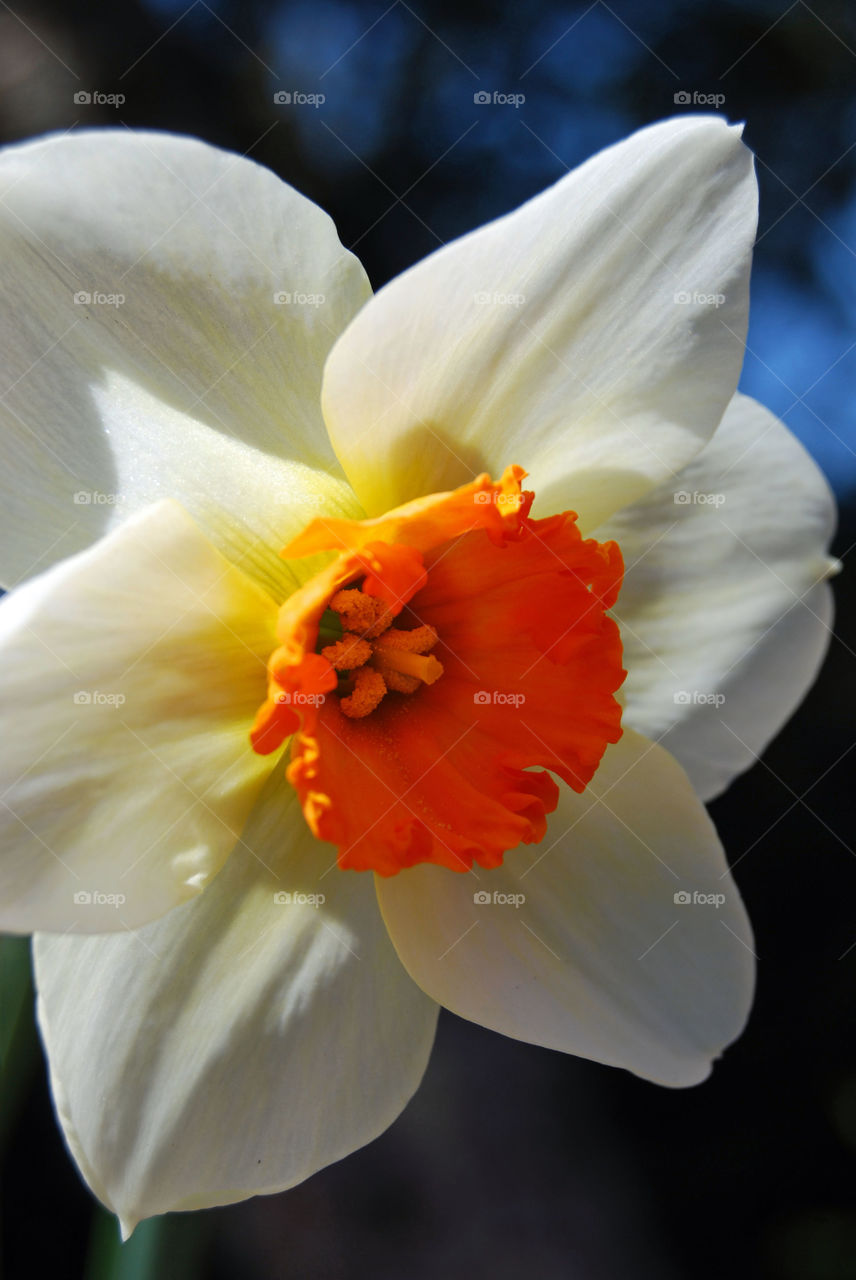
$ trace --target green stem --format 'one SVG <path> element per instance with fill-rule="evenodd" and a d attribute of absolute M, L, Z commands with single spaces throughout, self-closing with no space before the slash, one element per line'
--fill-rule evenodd
<path fill-rule="evenodd" d="M 192 1280 L 203 1272 L 211 1219 L 203 1213 L 161 1216 L 145 1220 L 138 1225 L 128 1241 L 121 1243 L 117 1220 L 97 1205 L 94 1210 L 84 1277 L 88 1280 L 161 1280 L 165 1276 L 180 1276 L 182 1280 Z"/>

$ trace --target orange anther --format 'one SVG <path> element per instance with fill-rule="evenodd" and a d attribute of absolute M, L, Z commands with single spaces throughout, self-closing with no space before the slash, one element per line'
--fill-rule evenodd
<path fill-rule="evenodd" d="M 353 670 L 362 666 L 368 661 L 372 653 L 372 646 L 368 641 L 350 633 L 345 633 L 340 640 L 322 649 L 321 653 L 337 671 Z"/>
<path fill-rule="evenodd" d="M 362 667 L 355 673 L 355 687 L 350 695 L 341 699 L 339 704 L 343 713 L 351 719 L 360 719 L 366 717 L 376 708 L 386 693 L 386 685 L 382 675 L 371 667 Z"/>

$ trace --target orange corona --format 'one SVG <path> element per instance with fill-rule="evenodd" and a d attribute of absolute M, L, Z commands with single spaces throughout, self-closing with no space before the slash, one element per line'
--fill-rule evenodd
<path fill-rule="evenodd" d="M 339 866 L 391 875 L 420 862 L 433 862 L 458 871 L 499 866 L 507 850 L 542 839 L 559 794 L 553 773 L 578 792 L 590 781 L 608 744 L 620 738 L 620 707 L 614 695 L 624 677 L 619 629 L 608 615 L 620 588 L 624 568 L 618 544 L 582 538 L 572 511 L 537 521 L 529 516 L 534 494 L 520 490 L 523 468 L 511 466 L 496 483 L 487 474 L 456 490 L 417 500 L 372 520 L 315 520 L 282 553 L 291 558 L 332 550 L 336 557 L 283 604 L 278 620 L 278 645 L 268 663 L 268 693 L 250 735 L 255 751 L 268 754 L 292 738 L 289 774 L 313 833 L 337 846 Z"/>

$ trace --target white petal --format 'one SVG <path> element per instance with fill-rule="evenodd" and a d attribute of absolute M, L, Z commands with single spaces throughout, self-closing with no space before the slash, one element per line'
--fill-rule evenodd
<path fill-rule="evenodd" d="M 755 227 L 757 198 L 751 156 L 735 131 L 713 117 L 682 117 L 644 130 L 595 157 L 515 212 L 445 247 L 388 285 L 366 306 L 332 350 L 324 374 L 323 405 L 331 437 L 353 488 L 371 515 L 431 490 L 448 490 L 484 468 L 497 475 L 512 461 L 529 470 L 542 513 L 571 507 L 588 529 L 684 465 L 710 437 L 736 387 L 745 337 L 749 262 Z"/>
<path fill-rule="evenodd" d="M 438 1010 L 406 976 L 386 936 L 369 876 L 329 869 L 331 850 L 309 834 L 289 783 L 273 776 L 245 831 L 243 843 L 202 897 L 136 934 L 82 939 L 37 936 L 35 950 L 40 1022 L 49 1057 L 53 1092 L 70 1147 L 93 1191 L 121 1217 L 126 1232 L 141 1218 L 173 1209 L 194 1209 L 285 1189 L 371 1140 L 391 1123 L 418 1087 L 430 1052 Z M 276 893 L 325 896 L 322 904 L 278 904 Z"/>
<path fill-rule="evenodd" d="M 504 868 L 474 876 L 425 865 L 376 883 L 384 918 L 400 957 L 415 981 L 436 1000 L 462 1016 L 516 1038 L 615 1065 L 667 1085 L 689 1085 L 707 1077 L 711 1060 L 742 1030 L 751 1000 L 753 965 L 750 928 L 713 827 L 678 764 L 661 748 L 628 731 L 607 753 L 593 781 L 581 796 L 565 789 L 542 845 L 507 854 Z M 679 893 L 718 895 L 717 903 L 675 900 Z"/>
<path fill-rule="evenodd" d="M 251 751 L 248 736 L 255 711 L 266 695 L 265 661 L 275 645 L 276 605 L 216 551 L 176 503 L 157 503 L 90 548 L 25 584 L 0 602 L 0 737 L 4 743 L 0 768 L 0 929 L 27 932 L 37 929 L 83 932 L 125 929 L 153 919 L 202 890 L 231 851 L 271 765 Z"/>
<path fill-rule="evenodd" d="M 371 292 L 359 262 L 341 247 L 329 217 L 263 167 L 200 142 L 162 134 L 106 131 L 65 135 L 6 149 L 0 157 L 0 260 L 4 280 L 0 332 L 5 370 L 0 389 L 0 424 L 7 447 L 0 512 L 1 578 L 8 585 L 89 544 L 109 527 L 146 503 L 168 496 L 180 500 L 219 546 L 269 588 L 289 579 L 277 551 L 320 509 L 356 511 L 334 458 L 319 409 L 321 371 L 329 347 Z M 276 294 L 304 299 L 277 306 Z"/>
<path fill-rule="evenodd" d="M 832 595 L 826 581 L 832 564 L 825 552 L 834 527 L 834 502 L 823 475 L 797 440 L 774 415 L 746 396 L 736 395 L 709 445 L 682 474 L 637 505 L 620 512 L 597 533 L 619 541 L 628 570 L 614 614 L 621 624 L 627 670 L 625 723 L 660 741 L 680 760 L 703 799 L 711 799 L 752 763 L 799 704 L 816 675 L 831 636 Z"/>

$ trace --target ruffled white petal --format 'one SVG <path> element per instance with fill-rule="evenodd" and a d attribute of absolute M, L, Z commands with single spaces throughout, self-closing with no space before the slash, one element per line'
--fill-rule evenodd
<path fill-rule="evenodd" d="M 407 978 L 386 935 L 369 876 L 329 869 L 331 850 L 308 833 L 292 790 L 280 774 L 273 777 L 247 826 L 242 844 L 203 896 L 136 934 L 82 939 L 36 936 L 35 951 L 40 1017 L 57 1109 L 72 1151 L 93 1191 L 121 1217 L 126 1232 L 146 1216 L 174 1209 L 195 1209 L 284 1189 L 373 1139 L 393 1121 L 420 1083 L 432 1043 L 438 1009 Z"/>
<path fill-rule="evenodd" d="M 596 536 L 619 541 L 628 570 L 614 614 L 621 624 L 627 671 L 625 723 L 660 741 L 680 760 L 703 799 L 710 799 L 753 762 L 797 706 L 815 677 L 831 637 L 832 595 L 826 580 L 833 564 L 825 552 L 834 529 L 834 501 L 823 475 L 797 440 L 773 414 L 746 396 L 736 395 L 710 443 L 683 473 L 641 502 L 617 514 Z"/>
<path fill-rule="evenodd" d="M 565 789 L 543 844 L 507 854 L 503 868 L 473 876 L 424 865 L 376 883 L 382 912 L 399 955 L 414 980 L 436 1000 L 462 1016 L 513 1037 L 614 1065 L 667 1085 L 689 1085 L 706 1078 L 713 1058 L 740 1033 L 750 1007 L 753 977 L 750 927 L 714 830 L 680 767 L 664 750 L 629 731 L 606 754 L 593 781 L 581 796 Z"/>
<path fill-rule="evenodd" d="M 145 510 L 98 543 L 25 584 L 0 602 L 0 739 L 0 930 L 93 932 L 126 929 L 153 919 L 201 891 L 230 853 L 271 766 L 252 752 L 248 737 L 254 714 L 266 693 L 266 660 L 275 643 L 276 607 L 250 580 L 226 562 L 176 503 L 163 502 Z"/>
<path fill-rule="evenodd" d="M 512 461 L 529 470 L 541 513 L 573 508 L 587 530 L 683 466 L 711 436 L 737 384 L 746 326 L 749 264 L 755 228 L 757 197 L 751 156 L 736 131 L 717 118 L 688 116 L 653 126 L 602 152 L 511 214 L 449 245 L 390 283 L 366 306 L 332 350 L 324 373 L 323 406 L 335 449 L 358 496 L 371 515 L 427 492 L 453 488 L 484 468 L 497 475 Z"/>
<path fill-rule="evenodd" d="M 294 586 L 277 552 L 317 512 L 359 514 L 327 440 L 319 403 L 321 373 L 327 350 L 371 292 L 359 262 L 342 248 L 329 217 L 265 168 L 197 141 L 163 134 L 105 130 L 64 135 L 6 149 L 0 157 L 0 333 L 4 370 L 0 386 L 0 425 L 6 446 L 0 506 L 0 579 L 8 586 L 83 547 L 139 507 L 166 496 L 180 500 L 220 548 L 273 592 Z"/>

